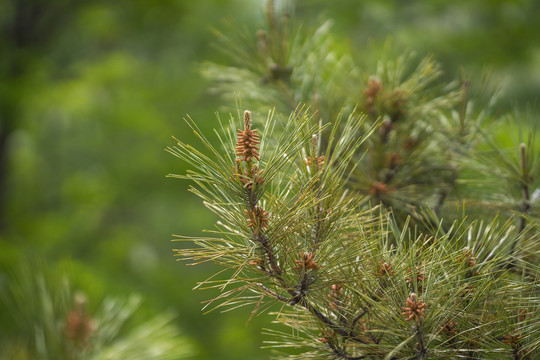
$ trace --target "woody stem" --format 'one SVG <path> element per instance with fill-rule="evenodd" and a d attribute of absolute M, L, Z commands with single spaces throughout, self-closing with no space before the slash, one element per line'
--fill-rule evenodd
<path fill-rule="evenodd" d="M 414 327 L 414 331 L 416 336 L 417 342 L 417 354 L 416 358 L 419 360 L 423 360 L 427 359 L 427 349 L 424 342 L 423 335 L 420 324 L 421 323 L 420 319 L 416 319 Z"/>
<path fill-rule="evenodd" d="M 526 145 L 522 143 L 520 146 L 520 157 L 521 179 L 522 205 L 520 211 L 521 213 L 519 225 L 518 232 L 511 246 L 510 253 L 510 257 L 514 257 L 515 250 L 519 241 L 520 237 L 524 232 L 526 228 L 527 223 L 526 216 L 530 209 L 530 194 L 528 180 L 529 177 L 527 165 L 526 150 Z M 511 259 L 510 267 L 515 267 L 515 261 Z"/>
<path fill-rule="evenodd" d="M 333 351 L 335 355 L 342 359 L 349 360 L 355 360 L 364 359 L 368 357 L 367 355 L 353 356 L 349 355 L 344 349 L 339 348 L 330 342 L 328 342 L 328 344 L 329 348 Z"/>

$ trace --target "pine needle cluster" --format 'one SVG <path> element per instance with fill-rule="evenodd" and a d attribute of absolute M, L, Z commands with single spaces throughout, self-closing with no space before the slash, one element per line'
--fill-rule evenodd
<path fill-rule="evenodd" d="M 74 291 L 74 286 L 70 284 L 66 271 L 52 270 L 43 265 L 39 264 L 32 267 L 26 264 L 6 278 L 0 291 L 0 309 L 14 319 L 14 325 L 1 341 L 0 360 L 97 360 L 120 359 L 132 360 L 139 359 L 158 360 L 190 358 L 194 351 L 192 346 L 173 323 L 174 315 L 170 313 L 162 313 L 141 322 L 140 312 L 142 301 L 140 296 L 133 294 L 125 299 L 108 297 L 99 302 L 93 301 L 81 290 Z"/>
<path fill-rule="evenodd" d="M 239 43 L 222 35 L 225 45 L 237 55 L 252 53 L 251 60 L 231 67 L 207 64 L 207 74 L 214 79 L 219 93 L 241 90 L 243 99 L 257 109 L 218 122 L 217 141 L 210 140 L 189 117 L 187 121 L 203 147 L 197 148 L 178 140 L 168 151 L 190 164 L 192 171 L 176 177 L 194 182 L 192 189 L 220 219 L 208 238 L 177 238 L 196 246 L 177 250 L 178 255 L 194 264 L 211 261 L 222 265 L 225 273 L 202 282 L 200 288 L 217 288 L 221 293 L 206 306 L 228 310 L 250 305 L 254 313 L 273 310 L 277 322 L 291 330 L 267 329 L 270 339 L 267 344 L 283 359 L 537 359 L 540 355 L 539 230 L 540 152 L 532 127 L 518 136 L 518 147 L 503 148 L 490 133 L 500 123 L 485 106 L 477 112 L 469 81 L 446 84 L 440 82 L 441 69 L 431 57 L 417 62 L 403 55 L 396 60 L 381 59 L 374 72 L 365 72 L 332 36 L 327 22 L 313 32 L 297 30 L 287 12 L 278 15 L 270 0 L 267 7 L 267 25 Z M 259 110 L 270 105 L 276 106 L 263 117 Z M 472 208 L 469 215 L 459 203 Z M 297 348 L 295 356 L 286 349 Z"/>

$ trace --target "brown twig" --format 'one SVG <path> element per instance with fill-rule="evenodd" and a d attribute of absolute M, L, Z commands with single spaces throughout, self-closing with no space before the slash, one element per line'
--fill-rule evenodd
<path fill-rule="evenodd" d="M 342 359 L 349 360 L 355 360 L 364 359 L 368 357 L 368 355 L 350 356 L 345 350 L 340 348 L 335 345 L 330 341 L 328 342 L 327 343 L 328 347 L 332 350 L 335 355 Z"/>
<path fill-rule="evenodd" d="M 529 177 L 528 169 L 527 167 L 526 146 L 523 142 L 520 145 L 520 160 L 521 178 L 520 185 L 522 193 L 522 205 L 520 211 L 521 213 L 519 225 L 518 232 L 511 246 L 510 251 L 510 256 L 511 260 L 508 266 L 511 268 L 515 266 L 515 262 L 513 258 L 516 248 L 521 236 L 523 235 L 526 229 L 527 225 L 527 221 L 526 216 L 531 208 L 530 203 L 530 192 L 528 183 Z"/>

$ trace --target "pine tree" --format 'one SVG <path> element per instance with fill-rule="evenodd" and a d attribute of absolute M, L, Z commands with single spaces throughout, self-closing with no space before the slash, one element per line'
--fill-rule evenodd
<path fill-rule="evenodd" d="M 493 135 L 500 125 L 528 115 L 495 116 L 489 107 L 497 98 L 479 93 L 472 78 L 444 85 L 441 79 L 441 67 L 431 58 L 417 60 L 410 54 L 391 59 L 382 53 L 373 71 L 367 60 L 360 64 L 349 49 L 333 36 L 328 22 L 313 30 L 293 26 L 294 20 L 285 9 L 280 12 L 268 1 L 265 28 L 232 37 L 218 33 L 234 65 L 205 64 L 205 74 L 215 82 L 214 90 L 227 97 L 238 91 L 252 109 L 219 121 L 215 141 L 203 134 L 193 119 L 186 119 L 203 146 L 202 150 L 179 141 L 167 150 L 190 164 L 193 170 L 184 175 L 171 175 L 194 182 L 192 189 L 219 218 L 211 237 L 179 239 L 194 243 L 194 248 L 177 250 L 181 258 L 195 262 L 214 261 L 229 271 L 227 276 L 208 279 L 204 285 L 222 291 L 210 304 L 229 309 L 251 305 L 257 312 L 277 308 L 275 320 L 294 331 L 269 330 L 270 344 L 283 359 L 535 359 L 540 356 L 539 237 L 540 146 L 534 137 L 534 125 L 519 134 L 516 145 L 505 149 Z M 282 351 L 291 348 L 301 349 L 298 356 Z"/>
<path fill-rule="evenodd" d="M 0 289 L 0 310 L 12 318 L 13 322 L 6 337 L 1 340 L 0 360 L 101 360 L 122 359 L 175 360 L 191 358 L 194 351 L 191 343 L 180 332 L 173 322 L 175 316 L 167 312 L 160 313 L 149 319 L 141 317 L 142 298 L 134 293 L 125 299 L 107 297 L 99 302 L 87 296 L 82 289 L 75 289 L 67 274 L 73 270 L 59 266 L 55 269 L 28 259 L 22 266 L 5 278 Z"/>

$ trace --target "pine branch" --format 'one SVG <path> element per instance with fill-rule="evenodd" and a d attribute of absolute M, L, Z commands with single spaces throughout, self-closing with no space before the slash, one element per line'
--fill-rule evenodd
<path fill-rule="evenodd" d="M 538 240 L 535 191 L 540 173 L 540 151 L 537 155 L 534 141 L 521 141 L 518 159 L 489 137 L 492 116 L 488 108 L 474 109 L 474 78 L 461 84 L 441 82 L 442 67 L 430 57 L 417 60 L 408 53 L 392 60 L 383 55 L 371 69 L 356 64 L 352 51 L 331 34 L 328 22 L 313 30 L 300 30 L 291 25 L 288 13 L 279 13 L 270 3 L 266 9 L 266 25 L 244 43 L 224 39 L 236 55 L 234 67 L 208 66 L 220 92 L 242 89 L 246 100 L 255 106 L 274 104 L 278 110 L 269 113 L 260 134 L 252 122 L 249 110 L 244 113 L 241 130 L 233 117 L 216 132 L 221 148 L 217 148 L 202 134 L 192 120 L 188 121 L 207 151 L 202 151 L 181 142 L 169 151 L 189 163 L 194 170 L 178 177 L 195 182 L 193 190 L 220 219 L 213 238 L 194 239 L 199 248 L 178 251 L 193 262 L 213 261 L 233 272 L 231 277 L 223 280 L 208 279 L 203 285 L 223 291 L 215 300 L 216 307 L 236 308 L 251 303 L 255 308 L 250 316 L 265 309 L 264 301 L 284 303 L 275 320 L 292 328 L 292 335 L 278 335 L 284 345 L 309 350 L 289 359 L 332 357 L 340 359 L 415 359 L 465 357 L 472 359 L 535 355 L 540 350 L 540 327 L 511 313 L 519 309 L 538 314 L 537 292 L 538 254 L 534 247 Z M 480 216 L 467 218 L 464 209 L 453 210 L 447 205 L 454 200 L 466 201 Z M 521 275 L 507 269 L 518 257 L 524 270 Z M 507 219 L 505 212 L 493 217 L 496 209 L 517 212 L 518 216 Z M 479 173 L 486 182 L 482 188 L 474 189 Z M 492 207 L 476 209 L 474 200 Z M 476 181 L 465 181 L 464 174 L 477 176 Z M 478 152 L 490 146 L 492 152 Z"/>

